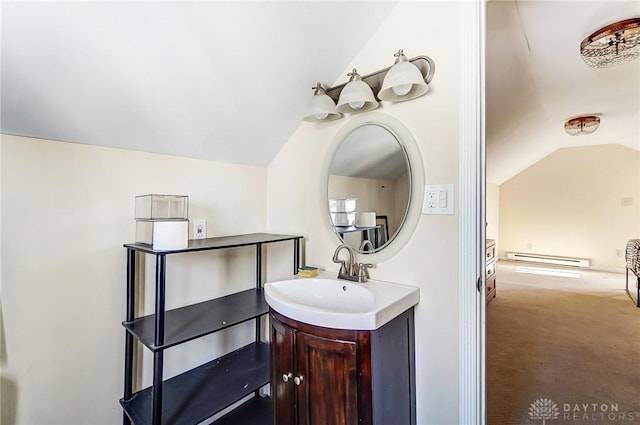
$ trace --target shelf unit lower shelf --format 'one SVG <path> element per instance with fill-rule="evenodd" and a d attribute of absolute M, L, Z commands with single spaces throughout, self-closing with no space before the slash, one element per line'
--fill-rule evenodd
<path fill-rule="evenodd" d="M 270 376 L 270 358 L 269 345 L 261 342 L 254 342 L 240 349 L 163 382 L 162 425 L 189 425 L 203 421 L 224 409 L 243 397 L 252 393 L 269 382 Z M 151 386 L 136 393 L 128 400 L 121 399 L 120 402 L 128 416 L 134 425 L 147 425 L 152 423 L 151 413 L 152 397 Z M 268 400 L 257 399 L 249 401 L 247 408 L 243 405 L 231 414 L 243 414 L 242 407 L 246 410 L 254 406 L 253 410 L 245 414 L 269 418 Z M 232 420 L 225 415 L 220 421 Z M 216 423 L 233 423 L 216 421 Z"/>
<path fill-rule="evenodd" d="M 167 311 L 165 313 L 164 344 L 158 346 L 154 345 L 155 325 L 155 315 L 150 315 L 138 318 L 130 322 L 123 322 L 123 326 L 150 350 L 155 351 L 168 348 L 235 325 L 260 316 L 266 314 L 269 308 L 264 298 L 263 290 L 259 290 L 254 288 L 222 297 L 191 305 Z"/>
<path fill-rule="evenodd" d="M 256 397 L 251 399 L 213 423 L 213 425 L 272 425 L 271 418 L 271 401 L 269 397 Z"/>

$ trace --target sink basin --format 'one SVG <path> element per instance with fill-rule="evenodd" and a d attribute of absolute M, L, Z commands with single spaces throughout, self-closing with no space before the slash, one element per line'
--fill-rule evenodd
<path fill-rule="evenodd" d="M 363 287 L 350 282 L 328 279 L 294 279 L 277 282 L 268 286 L 268 295 L 283 303 L 296 304 L 309 308 L 332 311 L 338 313 L 365 313 L 371 311 L 374 306 L 374 298 L 370 291 Z"/>
<path fill-rule="evenodd" d="M 309 324 L 338 329 L 374 330 L 419 302 L 419 288 L 371 280 L 363 284 L 326 277 L 314 278 L 284 280 L 265 284 L 265 299 L 271 308 L 289 318 Z"/>

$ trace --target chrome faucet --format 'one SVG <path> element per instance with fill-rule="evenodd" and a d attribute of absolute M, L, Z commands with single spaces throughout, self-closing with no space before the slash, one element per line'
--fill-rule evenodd
<path fill-rule="evenodd" d="M 343 278 L 340 276 L 347 276 L 351 275 L 354 263 L 354 256 L 353 249 L 347 244 L 343 243 L 337 247 L 334 253 L 333 258 L 333 263 L 340 263 L 341 265 L 339 272 L 338 278 Z M 346 249 L 349 255 L 348 264 L 338 258 L 339 253 L 342 249 Z"/>
<path fill-rule="evenodd" d="M 372 264 L 364 263 L 356 263 L 354 260 L 354 256 L 353 249 L 347 244 L 343 243 L 336 248 L 333 257 L 333 262 L 341 264 L 338 274 L 338 279 L 343 279 L 361 283 L 365 282 L 370 278 L 368 268 L 372 267 Z M 348 263 L 338 258 L 339 254 L 342 249 L 346 249 L 349 255 Z"/>

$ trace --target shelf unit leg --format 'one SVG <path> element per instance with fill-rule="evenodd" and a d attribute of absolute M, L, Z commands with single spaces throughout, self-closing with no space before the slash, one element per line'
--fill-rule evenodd
<path fill-rule="evenodd" d="M 153 377 L 152 400 L 152 425 L 161 425 L 162 419 L 163 375 L 163 351 L 156 351 L 154 354 Z"/>
<path fill-rule="evenodd" d="M 293 269 L 293 274 L 296 275 L 300 266 L 300 240 L 301 239 L 298 238 L 294 239 L 294 250 Z"/>
<path fill-rule="evenodd" d="M 259 289 L 258 290 L 262 289 L 262 244 L 257 242 L 256 247 L 256 289 Z"/>
<path fill-rule="evenodd" d="M 262 244 L 257 242 L 256 247 L 256 289 L 261 292 L 262 289 Z M 257 317 L 255 320 L 255 338 L 256 342 L 260 342 L 261 338 L 261 318 Z"/>
<path fill-rule="evenodd" d="M 135 318 L 135 266 L 136 252 L 132 249 L 127 249 L 127 288 L 126 321 L 131 323 Z M 133 391 L 133 370 L 134 344 L 133 335 L 125 331 L 125 351 L 124 384 L 123 399 L 128 400 L 132 397 Z M 123 425 L 131 425 L 131 422 L 127 414 L 123 411 Z"/>
<path fill-rule="evenodd" d="M 155 317 L 155 328 L 154 343 L 156 347 L 161 346 L 164 342 L 165 297 L 166 265 L 166 254 L 158 254 L 156 257 L 156 294 Z M 162 422 L 163 375 L 163 350 L 154 351 L 153 381 L 152 398 L 152 425 L 160 425 Z"/>

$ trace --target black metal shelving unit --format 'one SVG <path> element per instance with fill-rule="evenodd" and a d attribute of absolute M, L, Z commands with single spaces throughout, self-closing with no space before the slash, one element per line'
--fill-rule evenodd
<path fill-rule="evenodd" d="M 247 423 L 263 425 L 270 424 L 269 401 L 258 396 L 257 390 L 269 382 L 270 357 L 268 344 L 261 341 L 260 317 L 269 312 L 262 290 L 262 246 L 269 243 L 294 241 L 293 270 L 296 274 L 300 263 L 300 242 L 302 236 L 261 233 L 194 240 L 190 240 L 187 248 L 176 250 L 154 250 L 146 244 L 125 244 L 127 251 L 127 305 L 126 320 L 122 323 L 126 330 L 125 352 L 124 394 L 120 402 L 124 410 L 123 425 L 189 425 L 196 424 L 212 416 L 239 400 L 253 393 L 255 397 L 218 420 L 214 424 L 225 425 Z M 256 288 L 176 309 L 165 311 L 166 255 L 230 248 L 256 245 Z M 256 335 L 255 342 L 167 380 L 162 380 L 164 350 L 255 318 Z M 156 256 L 155 299 L 155 314 L 135 318 L 135 296 L 136 252 L 150 254 Z M 154 353 L 152 386 L 133 392 L 134 337 Z"/>

